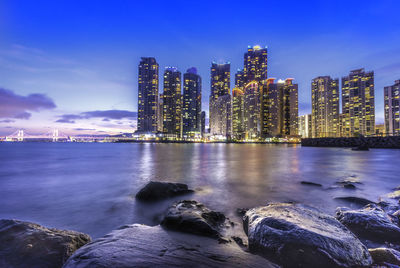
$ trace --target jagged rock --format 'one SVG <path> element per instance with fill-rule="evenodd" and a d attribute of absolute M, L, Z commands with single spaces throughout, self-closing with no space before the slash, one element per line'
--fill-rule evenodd
<path fill-rule="evenodd" d="M 301 181 L 301 184 L 311 186 L 322 187 L 322 185 L 318 183 L 306 181 Z"/>
<path fill-rule="evenodd" d="M 400 266 L 400 252 L 396 250 L 388 248 L 375 248 L 373 249 L 369 249 L 369 252 L 373 260 L 374 264 L 379 265 L 387 265 L 385 266 L 393 265 Z"/>
<path fill-rule="evenodd" d="M 264 256 L 272 261 L 285 267 L 366 267 L 371 265 L 372 261 L 367 249 L 349 230 L 333 217 L 322 213 L 314 209 L 297 204 L 283 203 L 274 203 L 263 207 L 254 208 L 249 210 L 244 217 L 244 229 L 248 236 L 249 247 L 250 251 Z"/>
<path fill-rule="evenodd" d="M 236 243 L 219 244 L 215 239 L 171 231 L 167 231 L 159 226 L 152 227 L 138 224 L 124 226 L 118 230 L 116 230 L 105 236 L 100 238 L 76 251 L 69 259 L 63 268 L 108 267 L 118 268 L 139 267 L 246 267 L 276 267 L 268 261 L 258 256 L 244 252 Z"/>
<path fill-rule="evenodd" d="M 337 197 L 334 199 L 339 200 L 340 200 L 356 204 L 361 206 L 365 206 L 369 204 L 374 204 L 376 203 L 372 201 L 367 199 L 358 197 L 349 196 L 347 197 Z"/>
<path fill-rule="evenodd" d="M 91 241 L 90 236 L 82 233 L 71 231 L 54 229 L 50 229 L 34 223 L 26 222 L 15 220 L 3 220 L 0 220 L 0 267 L 28 267 L 32 268 L 61 267 L 66 260 L 80 247 Z"/>
<path fill-rule="evenodd" d="M 232 224 L 225 216 L 223 213 L 214 211 L 207 208 L 203 204 L 193 200 L 183 200 L 185 201 L 180 201 L 174 204 L 170 207 L 161 223 L 161 225 L 169 229 L 200 235 L 212 237 L 222 237 L 226 228 L 230 228 Z"/>
<path fill-rule="evenodd" d="M 155 201 L 168 198 L 193 192 L 193 190 L 188 189 L 188 185 L 180 183 L 160 182 L 150 181 L 147 185 L 140 190 L 136 195 L 136 199 L 143 201 Z"/>
<path fill-rule="evenodd" d="M 400 190 L 395 190 L 397 191 L 394 191 L 388 194 L 387 195 L 388 198 L 396 199 L 400 199 Z"/>
<path fill-rule="evenodd" d="M 355 210 L 347 208 L 338 208 L 336 211 L 336 218 L 354 233 L 361 238 L 370 239 L 368 240 L 379 242 L 392 242 L 398 244 L 400 243 L 400 228 L 396 224 L 392 222 L 391 218 L 386 214 L 384 210 L 375 205 L 369 205 L 361 209 Z"/>
<path fill-rule="evenodd" d="M 342 187 L 346 189 L 356 189 L 356 188 L 355 184 L 349 181 L 339 181 L 341 182 L 337 182 L 336 184 L 341 186 Z"/>

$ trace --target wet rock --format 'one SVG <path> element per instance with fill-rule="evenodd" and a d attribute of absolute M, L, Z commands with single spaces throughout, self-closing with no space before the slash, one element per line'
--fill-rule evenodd
<path fill-rule="evenodd" d="M 301 184 L 311 186 L 322 187 L 322 185 L 318 183 L 306 181 L 301 181 Z"/>
<path fill-rule="evenodd" d="M 396 265 L 396 267 L 400 266 L 400 252 L 396 250 L 388 248 L 376 248 L 372 249 L 369 249 L 369 252 L 372 258 L 375 265 L 385 265 L 386 267 L 392 265 Z"/>
<path fill-rule="evenodd" d="M 281 203 L 275 203 L 262 207 L 255 208 L 249 210 L 244 217 L 244 230 L 248 235 L 249 251 L 262 255 L 271 260 L 285 267 L 366 267 L 371 265 L 372 261 L 367 249 L 349 230 L 333 217 L 322 213 L 314 209 L 297 204 Z"/>
<path fill-rule="evenodd" d="M 345 197 L 336 197 L 333 199 L 340 200 L 356 204 L 356 205 L 365 206 L 369 204 L 374 204 L 376 203 L 372 201 L 364 198 L 358 197 L 349 196 Z"/>
<path fill-rule="evenodd" d="M 193 190 L 190 190 L 186 184 L 178 183 L 162 182 L 150 181 L 147 185 L 140 190 L 136 195 L 136 199 L 143 201 L 155 201 L 168 198 L 193 192 Z"/>
<path fill-rule="evenodd" d="M 236 210 L 236 214 L 241 217 L 243 217 L 245 214 L 249 209 L 247 208 L 237 208 Z"/>
<path fill-rule="evenodd" d="M 337 182 L 336 184 L 346 189 L 356 189 L 356 187 L 354 183 L 347 181 L 339 181 L 341 182 Z"/>
<path fill-rule="evenodd" d="M 400 199 L 400 190 L 397 190 L 388 194 L 387 195 L 388 198 L 396 199 Z"/>
<path fill-rule="evenodd" d="M 232 226 L 231 222 L 227 219 L 223 213 L 214 211 L 207 208 L 203 204 L 193 200 L 183 200 L 185 201 L 180 201 L 172 205 L 168 210 L 161 223 L 161 225 L 169 229 L 205 236 L 218 238 L 223 236 L 224 230 Z"/>
<path fill-rule="evenodd" d="M 336 218 L 343 224 L 358 236 L 375 242 L 390 242 L 398 244 L 400 243 L 400 228 L 396 224 L 392 222 L 391 218 L 386 214 L 384 210 L 375 205 L 369 205 L 361 209 L 355 210 L 347 208 L 338 208 L 336 211 Z"/>
<path fill-rule="evenodd" d="M 152 227 L 138 224 L 134 224 L 125 226 L 79 249 L 65 264 L 64 268 L 107 267 L 119 268 L 138 267 L 247 267 L 274 267 L 274 265 L 261 257 L 244 252 L 236 243 L 219 244 L 215 239 L 171 231 L 167 231 L 159 226 Z"/>
<path fill-rule="evenodd" d="M 0 267 L 38 267 L 42 268 L 51 267 L 61 267 L 66 260 L 80 247 L 91 241 L 91 239 L 88 235 L 78 232 L 54 229 L 50 229 L 34 223 L 26 222 L 15 220 L 0 220 Z"/>

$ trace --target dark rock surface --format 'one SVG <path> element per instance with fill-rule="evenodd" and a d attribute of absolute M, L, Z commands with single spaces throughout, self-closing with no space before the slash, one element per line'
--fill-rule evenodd
<path fill-rule="evenodd" d="M 338 208 L 336 211 L 336 218 L 354 233 L 361 238 L 370 239 L 368 240 L 379 242 L 392 242 L 398 244 L 400 243 L 400 229 L 391 219 L 385 212 L 384 210 L 379 207 L 375 205 L 369 205 L 361 209 L 354 210 L 346 208 Z"/>
<path fill-rule="evenodd" d="M 301 184 L 311 186 L 322 187 L 322 185 L 318 183 L 306 181 L 301 181 Z"/>
<path fill-rule="evenodd" d="M 155 201 L 172 197 L 185 194 L 192 193 L 194 190 L 190 190 L 186 184 L 165 182 L 150 181 L 147 185 L 140 190 L 136 195 L 136 199 L 143 201 Z"/>
<path fill-rule="evenodd" d="M 364 198 L 359 197 L 347 196 L 345 197 L 337 197 L 334 199 L 339 200 L 340 200 L 356 204 L 356 205 L 365 206 L 369 204 L 374 204 L 376 203 L 372 201 Z"/>
<path fill-rule="evenodd" d="M 228 220 L 223 213 L 211 210 L 203 205 L 203 204 L 193 200 L 183 200 L 185 201 L 180 201 L 174 204 L 170 207 L 161 223 L 161 225 L 169 229 L 200 235 L 218 238 L 222 236 L 226 229 L 231 227 L 234 224 Z"/>
<path fill-rule="evenodd" d="M 249 210 L 244 217 L 244 227 L 245 231 L 248 235 L 248 242 L 250 251 L 264 256 L 272 261 L 285 267 L 366 267 L 371 265 L 372 261 L 367 249 L 351 232 L 338 221 L 334 217 L 321 213 L 316 210 L 298 204 L 282 203 L 274 203 L 263 207 L 254 208 Z"/>
<path fill-rule="evenodd" d="M 369 252 L 373 260 L 374 265 L 379 265 L 381 268 L 384 264 L 384 267 L 390 267 L 391 264 L 395 267 L 399 267 L 400 265 L 400 252 L 396 250 L 388 248 L 375 248 L 373 249 L 369 249 Z"/>
<path fill-rule="evenodd" d="M 244 252 L 236 243 L 219 244 L 216 240 L 207 237 L 195 236 L 194 235 L 165 230 L 159 226 L 152 227 L 136 224 L 125 226 L 79 249 L 65 264 L 64 268 L 103 267 L 123 268 L 134 267 L 248 267 L 275 267 L 273 264 L 261 257 Z"/>
<path fill-rule="evenodd" d="M 0 220 L 0 267 L 28 267 L 32 268 L 61 267 L 66 260 L 80 247 L 91 241 L 90 236 L 82 233 L 71 231 L 46 228 L 40 225 L 28 222 L 13 220 Z"/>

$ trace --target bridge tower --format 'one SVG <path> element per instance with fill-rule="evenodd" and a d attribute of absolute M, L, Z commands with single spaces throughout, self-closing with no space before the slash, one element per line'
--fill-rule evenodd
<path fill-rule="evenodd" d="M 59 133 L 58 129 L 54 129 L 53 131 L 53 135 L 52 138 L 53 142 L 57 142 L 59 137 Z"/>
<path fill-rule="evenodd" d="M 18 130 L 17 137 L 17 141 L 23 141 L 24 139 L 24 131 L 22 130 Z"/>

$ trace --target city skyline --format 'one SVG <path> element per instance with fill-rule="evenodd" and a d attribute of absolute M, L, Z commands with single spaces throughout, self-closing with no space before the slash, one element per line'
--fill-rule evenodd
<path fill-rule="evenodd" d="M 254 28 L 244 19 L 231 21 L 231 26 L 226 32 L 221 31 L 225 24 L 211 23 L 201 24 L 197 15 L 185 25 L 170 17 L 162 14 L 163 3 L 153 10 L 158 19 L 150 25 L 136 24 L 143 16 L 133 9 L 145 10 L 151 8 L 145 4 L 126 4 L 126 13 L 103 26 L 105 32 L 113 37 L 115 41 L 106 40 L 108 35 L 101 37 L 101 27 L 96 27 L 94 22 L 103 17 L 106 7 L 95 6 L 92 14 L 93 22 L 87 20 L 85 11 L 93 6 L 89 4 L 76 6 L 66 3 L 57 9 L 50 4 L 41 10 L 29 3 L 23 6 L 7 1 L 1 3 L 1 10 L 6 10 L 5 22 L 0 29 L 4 33 L 0 47 L 0 80 L 1 97 L 15 100 L 16 106 L 0 113 L 0 133 L 4 136 L 21 127 L 31 131 L 45 132 L 43 128 L 55 128 L 77 133 L 87 132 L 104 133 L 132 132 L 136 123 L 137 101 L 137 65 L 142 56 L 155 57 L 160 66 L 160 75 L 166 66 L 176 66 L 182 73 L 190 67 L 196 67 L 202 80 L 202 111 L 209 112 L 208 99 L 210 92 L 209 69 L 212 61 L 231 63 L 230 92 L 233 88 L 236 70 L 243 67 L 243 52 L 248 45 L 268 45 L 268 76 L 280 79 L 293 76 L 299 88 L 299 115 L 311 113 L 311 94 L 310 83 L 313 78 L 326 75 L 340 79 L 354 69 L 364 68 L 375 72 L 375 101 L 376 123 L 384 123 L 383 88 L 392 85 L 400 76 L 400 56 L 398 44 L 400 37 L 399 23 L 389 15 L 395 10 L 389 6 L 399 4 L 387 0 L 382 3 L 363 2 L 362 7 L 355 2 L 348 4 L 354 8 L 357 19 L 345 15 L 335 3 L 321 5 L 314 2 L 301 6 L 293 2 L 288 12 L 297 15 L 286 24 L 270 24 L 278 15 L 273 15 L 264 22 L 257 19 Z M 281 3 L 260 3 L 261 10 L 283 11 Z M 30 12 L 42 17 L 24 29 L 20 27 Z M 245 7 L 236 3 L 227 4 L 231 14 L 239 14 Z M 167 31 L 176 42 L 172 44 L 165 43 L 161 28 Z M 321 23 L 312 27 L 306 18 L 317 11 L 321 13 L 313 18 Z M 212 18 L 212 13 L 205 11 L 205 6 L 198 4 L 204 18 Z M 76 15 L 70 26 L 62 12 Z M 72 32 L 67 30 L 71 25 L 83 25 L 81 30 L 76 29 Z M 191 8 L 178 5 L 180 13 Z M 110 12 L 114 14 L 122 9 L 114 6 Z M 135 35 L 143 40 L 139 41 L 126 35 Z M 156 24 L 163 20 L 168 21 L 167 25 Z M 56 31 L 60 33 L 56 38 L 50 38 Z M 222 10 L 223 4 L 218 4 L 217 8 Z M 308 30 L 299 32 L 301 26 Z M 153 30 L 151 37 L 147 32 Z M 64 45 L 67 39 L 70 45 Z M 206 42 L 199 40 L 209 38 Z M 324 18 L 329 15 L 330 21 Z M 297 20 L 299 25 L 292 24 Z M 117 30 L 113 34 L 110 29 Z"/>

